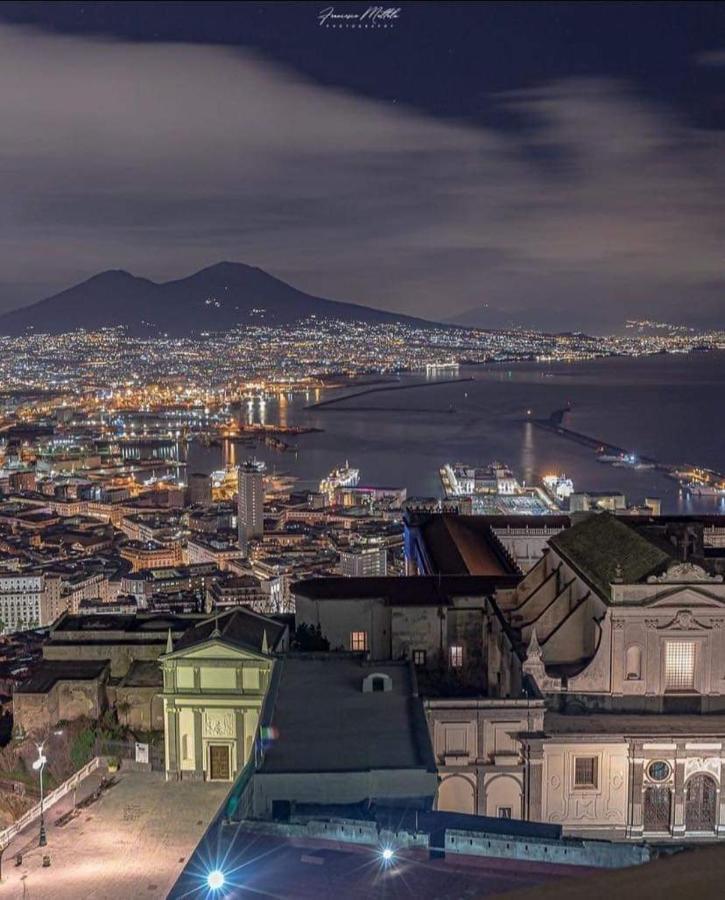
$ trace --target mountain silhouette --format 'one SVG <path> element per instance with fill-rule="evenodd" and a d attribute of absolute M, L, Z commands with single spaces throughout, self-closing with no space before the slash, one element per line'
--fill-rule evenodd
<path fill-rule="evenodd" d="M 48 298 L 0 316 L 0 335 L 21 335 L 29 332 L 57 334 L 83 328 L 89 330 L 124 325 L 132 336 L 150 336 L 162 334 L 181 336 L 227 330 L 239 325 L 278 325 L 289 324 L 309 317 L 378 323 L 407 322 L 420 325 L 429 324 L 417 319 L 359 305 L 320 298 L 303 292 L 257 268 L 239 263 L 221 262 L 179 280 L 157 283 L 121 270 L 106 271 Z"/>

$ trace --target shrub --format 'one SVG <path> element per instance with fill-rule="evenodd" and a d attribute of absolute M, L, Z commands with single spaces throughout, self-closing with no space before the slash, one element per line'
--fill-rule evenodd
<path fill-rule="evenodd" d="M 94 730 L 90 728 L 86 728 L 76 736 L 71 746 L 70 755 L 73 766 L 76 771 L 84 766 L 92 758 L 95 745 L 96 737 Z"/>

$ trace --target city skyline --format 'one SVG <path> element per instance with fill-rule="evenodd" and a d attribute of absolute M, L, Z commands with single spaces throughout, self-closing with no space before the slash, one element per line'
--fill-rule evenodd
<path fill-rule="evenodd" d="M 725 261 L 725 3 L 402 2 L 400 6 L 298 2 L 0 2 L 0 884 L 10 900 L 317 898 L 453 900 L 476 897 L 721 897 L 725 855 Z"/>
<path fill-rule="evenodd" d="M 107 268 L 125 268 L 156 280 L 172 279 L 223 257 L 261 267 L 315 295 L 432 319 L 462 318 L 470 324 L 613 330 L 631 316 L 711 326 L 719 318 L 725 281 L 720 246 L 725 218 L 722 203 L 723 12 L 718 4 L 583 5 L 405 4 L 387 29 L 356 30 L 320 17 L 316 4 L 183 5 L 146 3 L 127 15 L 119 4 L 1 4 L 0 10 L 6 208 L 0 310 L 35 301 Z"/>

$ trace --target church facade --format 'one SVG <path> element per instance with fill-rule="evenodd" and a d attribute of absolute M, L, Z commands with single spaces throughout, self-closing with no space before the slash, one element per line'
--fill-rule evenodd
<path fill-rule="evenodd" d="M 521 667 L 521 680 L 528 697 L 428 700 L 426 708 L 439 770 L 438 808 L 559 824 L 568 835 L 653 841 L 714 840 L 725 836 L 725 556 L 721 539 L 725 534 L 725 518 L 705 522 L 683 517 L 617 517 L 605 513 L 580 517 L 549 539 L 542 556 L 513 590 L 496 596 L 518 652 L 510 658 Z"/>
<path fill-rule="evenodd" d="M 232 781 L 244 766 L 252 751 L 260 713 L 275 663 L 274 654 L 287 648 L 287 629 L 276 622 L 243 609 L 236 609 L 191 628 L 174 647 L 170 639 L 166 652 L 162 657 L 166 776 L 168 780 L 186 779 L 216 781 Z"/>

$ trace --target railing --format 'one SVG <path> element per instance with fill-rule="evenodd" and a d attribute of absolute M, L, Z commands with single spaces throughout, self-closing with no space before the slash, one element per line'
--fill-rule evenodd
<path fill-rule="evenodd" d="M 78 787 L 81 781 L 97 769 L 101 763 L 101 758 L 96 756 L 89 762 L 43 799 L 43 811 L 47 810 L 72 790 Z M 18 834 L 40 816 L 41 806 L 39 802 L 19 819 L 7 828 L 0 832 L 0 849 L 5 849 Z"/>

